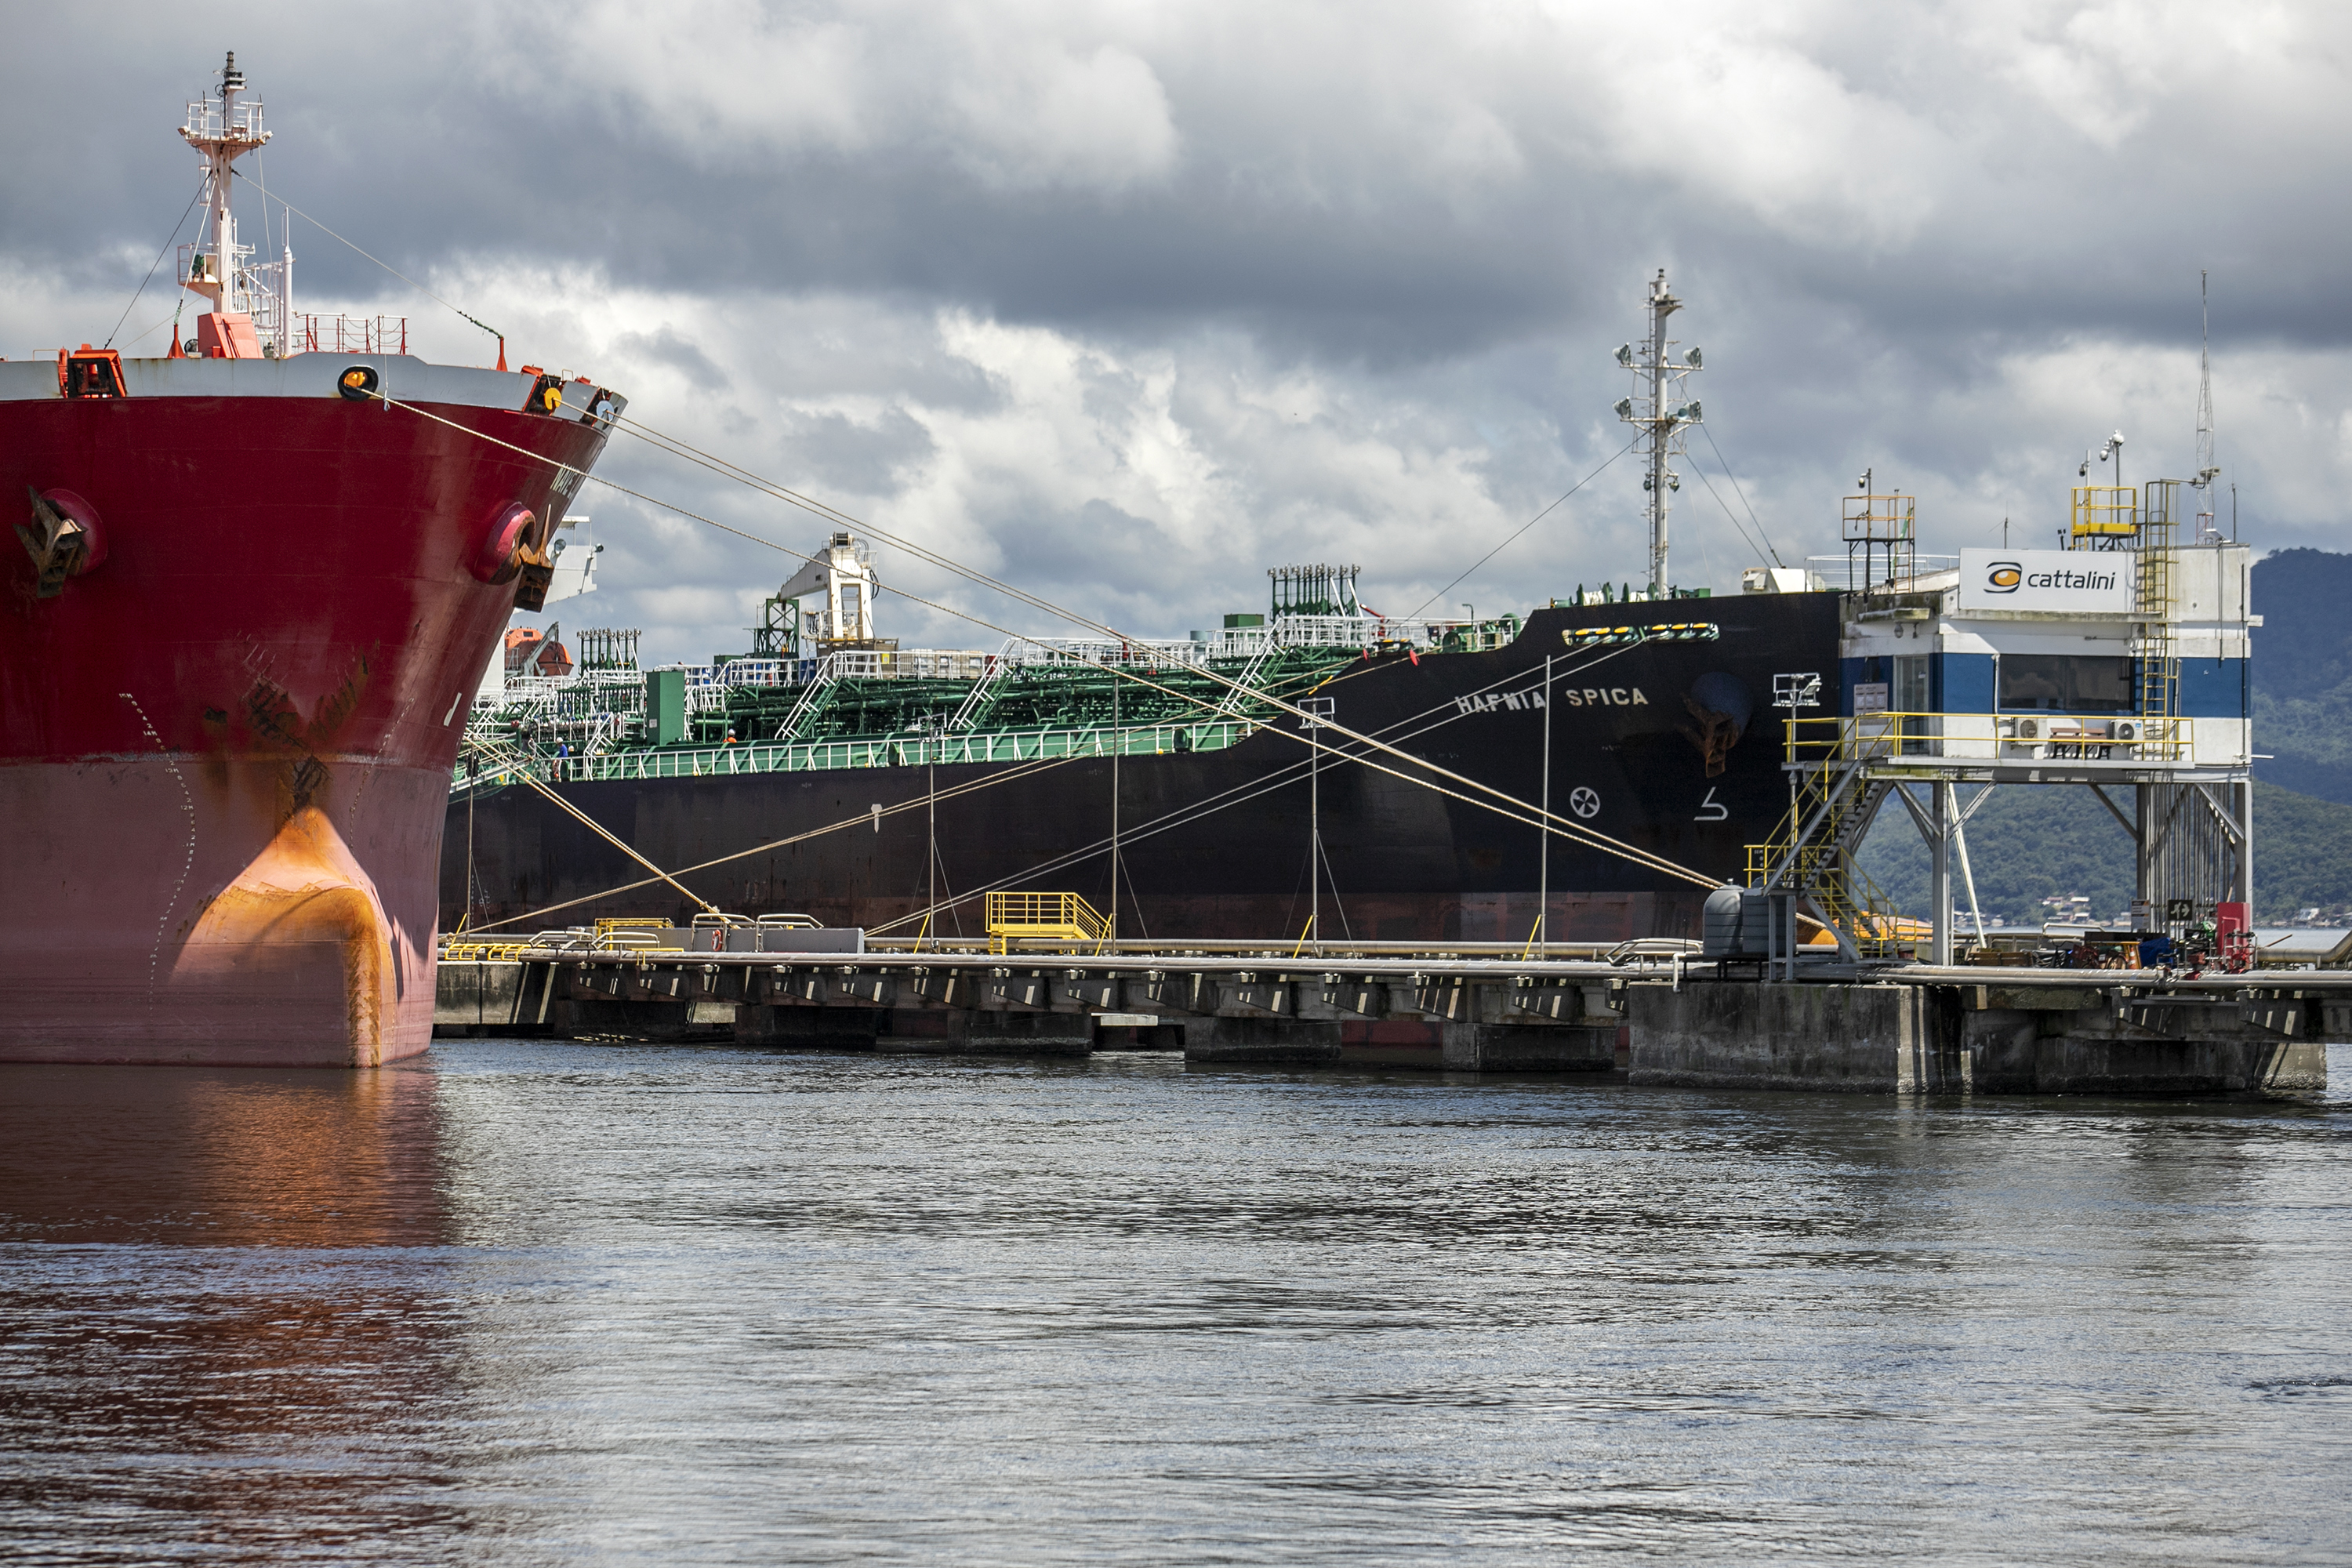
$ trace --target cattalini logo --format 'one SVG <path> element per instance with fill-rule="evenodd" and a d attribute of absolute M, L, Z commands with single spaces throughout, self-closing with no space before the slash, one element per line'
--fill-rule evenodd
<path fill-rule="evenodd" d="M 1972 608 L 2009 615 L 2128 615 L 2132 608 L 2135 554 L 2122 552 L 2000 550 L 1963 548 L 1958 608 L 1964 614 Z"/>

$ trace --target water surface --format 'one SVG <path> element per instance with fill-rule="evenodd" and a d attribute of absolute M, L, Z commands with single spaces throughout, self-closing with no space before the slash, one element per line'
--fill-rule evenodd
<path fill-rule="evenodd" d="M 1950 1100 L 1684 1092 L 1538 1081 L 1211 1070 L 1146 1054 L 1047 1065 L 474 1041 L 374 1074 L 0 1067 L 0 1550 L 17 1562 L 1090 1562 L 1550 1561 L 1610 1553 L 1666 1561 L 2279 1562 L 2352 1557 L 2352 1357 L 2344 1341 L 2352 1230 L 2352 1096 L 2307 1104 Z"/>

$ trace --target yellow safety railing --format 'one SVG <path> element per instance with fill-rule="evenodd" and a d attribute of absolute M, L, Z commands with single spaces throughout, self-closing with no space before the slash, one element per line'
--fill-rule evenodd
<path fill-rule="evenodd" d="M 2091 539 L 2131 540 L 2140 532 L 2138 491 L 2131 486 L 2084 486 L 2072 487 L 2071 537 L 2075 540 Z"/>
<path fill-rule="evenodd" d="M 442 962 L 515 962 L 530 950 L 530 944 L 514 942 L 479 943 L 448 942 L 441 947 L 438 956 Z"/>
<path fill-rule="evenodd" d="M 1104 944 L 1112 939 L 1112 921 L 1093 909 L 1082 897 L 1075 893 L 991 892 L 984 896 L 984 922 L 992 953 L 1005 953 L 1013 941 L 1039 940 Z"/>
<path fill-rule="evenodd" d="M 2136 713 L 2079 714 L 2035 710 L 2002 713 L 1886 711 L 1790 721 L 1788 761 L 1823 764 L 1856 761 L 1898 763 L 1906 758 L 1978 762 L 2058 761 L 2128 763 L 2187 761 L 2194 757 L 2194 721 L 2184 717 L 2149 717 Z"/>
<path fill-rule="evenodd" d="M 1788 723 L 1787 757 L 1790 762 L 1816 764 L 1790 773 L 1795 787 L 1790 808 L 1765 843 L 1748 846 L 1748 883 L 1757 888 L 1775 879 L 1783 888 L 1810 894 L 1825 918 L 1843 931 L 1864 955 L 1882 956 L 1895 946 L 1898 929 L 1891 902 L 1853 860 L 1860 823 L 1857 816 L 1874 804 L 1874 781 L 1847 750 L 1843 721 L 1794 720 Z"/>

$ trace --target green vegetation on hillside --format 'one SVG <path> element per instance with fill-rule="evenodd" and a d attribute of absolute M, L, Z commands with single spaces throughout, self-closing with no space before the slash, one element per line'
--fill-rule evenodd
<path fill-rule="evenodd" d="M 2258 779 L 2327 801 L 2352 803 L 2352 555 L 2299 548 L 2276 552 L 2257 563 L 2252 571 L 2253 608 L 2265 623 L 2253 633 L 2254 740 Z M 2257 847 L 2257 879 L 2266 874 Z"/>
<path fill-rule="evenodd" d="M 1988 923 L 2040 924 L 2048 912 L 2040 901 L 2051 895 L 2088 895 L 2091 918 L 2104 921 L 2127 910 L 2132 895 L 2133 860 L 2129 837 L 2116 818 L 2084 786 L 2012 785 L 1999 787 L 1969 820 L 1967 837 L 1981 911 Z M 2299 909 L 2352 906 L 2352 805 L 2313 798 L 2257 781 L 2254 805 L 2256 919 L 2267 922 L 2291 918 Z M 1927 849 L 1907 814 L 1891 801 L 1882 812 L 1862 853 L 1863 867 L 1905 913 L 1926 919 L 1931 912 Z M 1954 903 L 1965 910 L 1967 894 L 1956 856 L 1953 875 Z M 2119 805 L 2129 810 L 2128 787 L 2109 791 Z M 1964 799 L 1979 786 L 1966 785 Z"/>

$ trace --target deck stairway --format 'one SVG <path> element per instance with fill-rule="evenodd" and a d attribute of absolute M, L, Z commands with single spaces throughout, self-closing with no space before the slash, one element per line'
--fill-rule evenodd
<path fill-rule="evenodd" d="M 1848 748 L 1840 741 L 1828 757 L 1791 772 L 1795 790 L 1790 809 L 1766 843 L 1748 846 L 1748 883 L 1753 889 L 1804 893 L 1861 956 L 1883 956 L 1892 950 L 1897 930 L 1893 904 L 1856 863 L 1856 855 L 1882 805 L 1897 784 L 1891 779 L 1870 777 L 1871 756 L 1846 754 Z"/>
<path fill-rule="evenodd" d="M 1094 910 L 1082 896 L 1074 893 L 1019 892 L 987 892 L 982 909 L 991 953 L 1006 954 L 1013 943 L 1027 940 L 1095 943 L 1098 949 L 1112 940 L 1115 931 L 1110 918 Z"/>
<path fill-rule="evenodd" d="M 774 739 L 788 743 L 798 738 L 804 728 L 819 716 L 840 687 L 837 656 L 828 655 L 820 661 L 813 679 L 804 687 L 794 705 L 779 727 Z"/>
<path fill-rule="evenodd" d="M 1002 687 L 1003 679 L 1014 668 L 1012 641 L 1008 641 L 1003 651 L 990 660 L 947 724 L 946 729 L 949 733 L 965 733 L 976 729 L 985 718 Z"/>
<path fill-rule="evenodd" d="M 1276 638 L 1269 636 L 1237 676 L 1226 700 L 1217 710 L 1220 717 L 1239 717 L 1251 698 L 1260 694 L 1260 687 L 1268 665 L 1281 650 Z"/>

